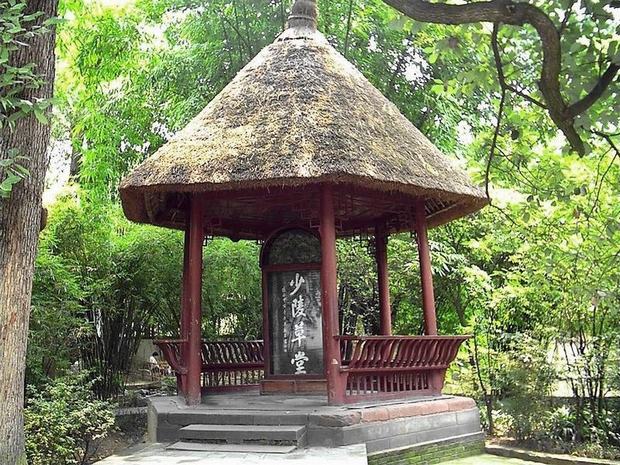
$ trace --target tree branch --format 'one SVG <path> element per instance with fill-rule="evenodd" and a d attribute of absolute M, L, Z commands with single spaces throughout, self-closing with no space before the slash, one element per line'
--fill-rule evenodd
<path fill-rule="evenodd" d="M 520 96 L 526 100 L 544 109 L 547 109 L 546 105 L 512 86 L 506 81 L 500 54 L 498 39 L 499 28 L 499 24 L 495 23 L 492 35 L 492 48 L 499 82 L 502 89 L 510 91 Z"/>
<path fill-rule="evenodd" d="M 502 88 L 501 93 L 501 97 L 499 105 L 497 117 L 497 121 L 487 162 L 485 174 L 485 191 L 486 195 L 491 203 L 491 199 L 489 190 L 490 176 L 490 171 L 497 147 L 497 141 L 501 127 L 501 123 L 506 96 L 506 90 Z"/>
<path fill-rule="evenodd" d="M 349 42 L 351 30 L 352 22 L 353 0 L 349 0 L 349 6 L 347 20 L 344 49 L 343 55 L 345 58 L 348 56 Z"/>
<path fill-rule="evenodd" d="M 566 10 L 566 12 L 562 21 L 559 28 L 559 33 L 562 34 L 565 30 L 568 25 L 568 22 L 571 16 L 573 8 L 576 2 L 576 0 L 571 0 L 570 4 L 569 5 Z"/>
<path fill-rule="evenodd" d="M 582 103 L 578 102 L 571 112 L 561 93 L 560 87 L 561 55 L 560 33 L 553 22 L 545 12 L 536 6 L 525 2 L 514 2 L 510 0 L 497 0 L 481 1 L 459 5 L 431 2 L 424 0 L 384 0 L 384 2 L 417 21 L 442 24 L 455 25 L 483 22 L 502 23 L 507 25 L 520 26 L 527 24 L 533 26 L 541 40 L 543 59 L 539 84 L 549 115 L 555 124 L 564 134 L 572 148 L 580 154 L 585 154 L 585 145 L 574 125 L 575 110 L 588 109 L 599 98 L 618 70 L 615 64 L 606 73 L 608 81 L 599 82 L 592 91 L 586 101 Z"/>
<path fill-rule="evenodd" d="M 568 109 L 568 113 L 569 117 L 574 117 L 584 112 L 592 106 L 602 95 L 609 86 L 614 80 L 620 68 L 620 66 L 612 62 L 601 76 L 596 84 L 588 94 L 578 101 L 572 104 Z"/>
<path fill-rule="evenodd" d="M 497 39 L 499 28 L 499 24 L 495 23 L 493 28 L 492 39 L 493 50 L 499 79 L 501 84 L 501 95 L 497 117 L 497 121 L 487 162 L 485 174 L 485 190 L 487 198 L 491 201 L 489 189 L 490 175 L 490 171 L 494 156 L 496 151 L 498 138 L 501 127 L 501 123 L 506 97 L 505 77 L 499 53 L 499 49 Z"/>
<path fill-rule="evenodd" d="M 598 131 L 593 131 L 594 134 L 600 137 L 606 141 L 610 146 L 611 148 L 615 153 L 616 154 L 614 158 L 615 158 L 620 155 L 620 147 L 617 146 L 614 142 L 612 138 L 613 137 L 619 135 L 617 134 L 609 134 Z"/>

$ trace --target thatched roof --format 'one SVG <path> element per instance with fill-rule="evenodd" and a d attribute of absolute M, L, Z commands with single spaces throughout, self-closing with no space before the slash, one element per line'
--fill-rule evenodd
<path fill-rule="evenodd" d="M 482 190 L 472 185 L 466 174 L 455 166 L 386 98 L 316 30 L 311 8 L 316 8 L 313 1 L 298 1 L 289 22 L 289 28 L 254 58 L 217 97 L 182 130 L 122 181 L 120 191 L 125 213 L 131 220 L 182 228 L 182 220 L 177 213 L 170 214 L 170 209 L 182 210 L 183 193 L 202 192 L 208 200 L 210 193 L 226 191 L 229 199 L 236 192 L 247 197 L 251 190 L 296 189 L 327 182 L 336 184 L 344 190 L 358 186 L 372 197 L 372 192 L 427 198 L 427 213 L 435 225 L 477 210 L 488 203 Z"/>

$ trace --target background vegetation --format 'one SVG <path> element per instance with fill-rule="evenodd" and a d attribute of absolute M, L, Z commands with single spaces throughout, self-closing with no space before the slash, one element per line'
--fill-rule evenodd
<path fill-rule="evenodd" d="M 542 107 L 497 85 L 497 64 L 490 46 L 493 26 L 477 24 L 453 27 L 409 21 L 379 0 L 333 0 L 320 2 L 320 28 L 334 46 L 350 60 L 440 148 L 468 169 L 475 181 L 486 186 L 494 203 L 478 214 L 432 231 L 431 242 L 440 332 L 475 334 L 450 374 L 450 389 L 479 399 L 489 432 L 526 442 L 535 447 L 614 457 L 620 445 L 619 403 L 613 399 L 620 389 L 620 167 L 617 135 L 620 106 L 617 81 L 577 123 L 590 138 L 585 156 L 574 155 Z M 98 3 L 85 0 L 61 1 L 54 122 L 54 175 L 70 165 L 69 182 L 49 206 L 49 224 L 42 236 L 36 268 L 27 373 L 30 389 L 27 421 L 32 435 L 44 400 L 58 402 L 60 385 L 74 385 L 63 377 L 76 360 L 93 374 L 92 391 L 102 400 L 122 392 L 124 375 L 139 338 L 147 331 L 174 337 L 179 319 L 182 242 L 180 233 L 128 223 L 119 208 L 117 186 L 122 176 L 201 110 L 255 54 L 283 29 L 290 1 L 244 0 L 144 0 Z M 205 249 L 204 332 L 207 337 L 261 337 L 260 284 L 257 244 L 216 239 Z M 619 60 L 618 11 L 610 2 L 553 0 L 539 3 L 557 22 L 568 57 L 562 76 L 567 97 L 579 99 L 602 73 L 602 56 Z M 340 300 L 344 333 L 373 334 L 378 328 L 376 279 L 367 238 L 339 243 Z M 422 329 L 416 242 L 403 234 L 390 239 L 389 252 L 395 334 L 420 334 Z M 497 37 L 505 80 L 536 97 L 540 53 L 533 29 L 503 27 Z M 40 441 L 30 437 L 32 458 Z"/>

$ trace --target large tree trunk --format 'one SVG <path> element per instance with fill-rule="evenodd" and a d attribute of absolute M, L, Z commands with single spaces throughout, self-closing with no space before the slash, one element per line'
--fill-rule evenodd
<path fill-rule="evenodd" d="M 49 161 L 47 150 L 51 130 L 32 115 L 17 121 L 14 130 L 0 130 L 0 160 L 8 158 L 8 150 L 15 148 L 28 159 L 21 163 L 31 174 L 14 187 L 10 199 L 0 199 L 0 463 L 4 465 L 25 465 L 23 422 L 24 384 L 25 363 L 33 274 L 41 217 L 41 201 L 45 175 Z M 50 98 L 53 90 L 55 32 L 51 32 L 36 36 L 30 40 L 29 46 L 22 46 L 10 56 L 10 63 L 16 67 L 31 63 L 36 65 L 35 72 L 44 77 L 45 83 L 37 89 L 26 89 L 21 98 L 31 101 Z M 38 20 L 56 16 L 58 0 L 28 0 L 25 14 L 41 11 L 45 14 Z"/>

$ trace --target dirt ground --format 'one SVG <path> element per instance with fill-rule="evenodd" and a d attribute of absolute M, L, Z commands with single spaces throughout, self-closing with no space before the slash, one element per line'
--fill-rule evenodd
<path fill-rule="evenodd" d="M 113 432 L 101 442 L 94 454 L 89 461 L 90 464 L 119 452 L 127 448 L 147 441 L 146 420 L 146 414 L 142 415 L 134 415 L 119 419 L 117 417 L 117 424 L 116 431 Z"/>

